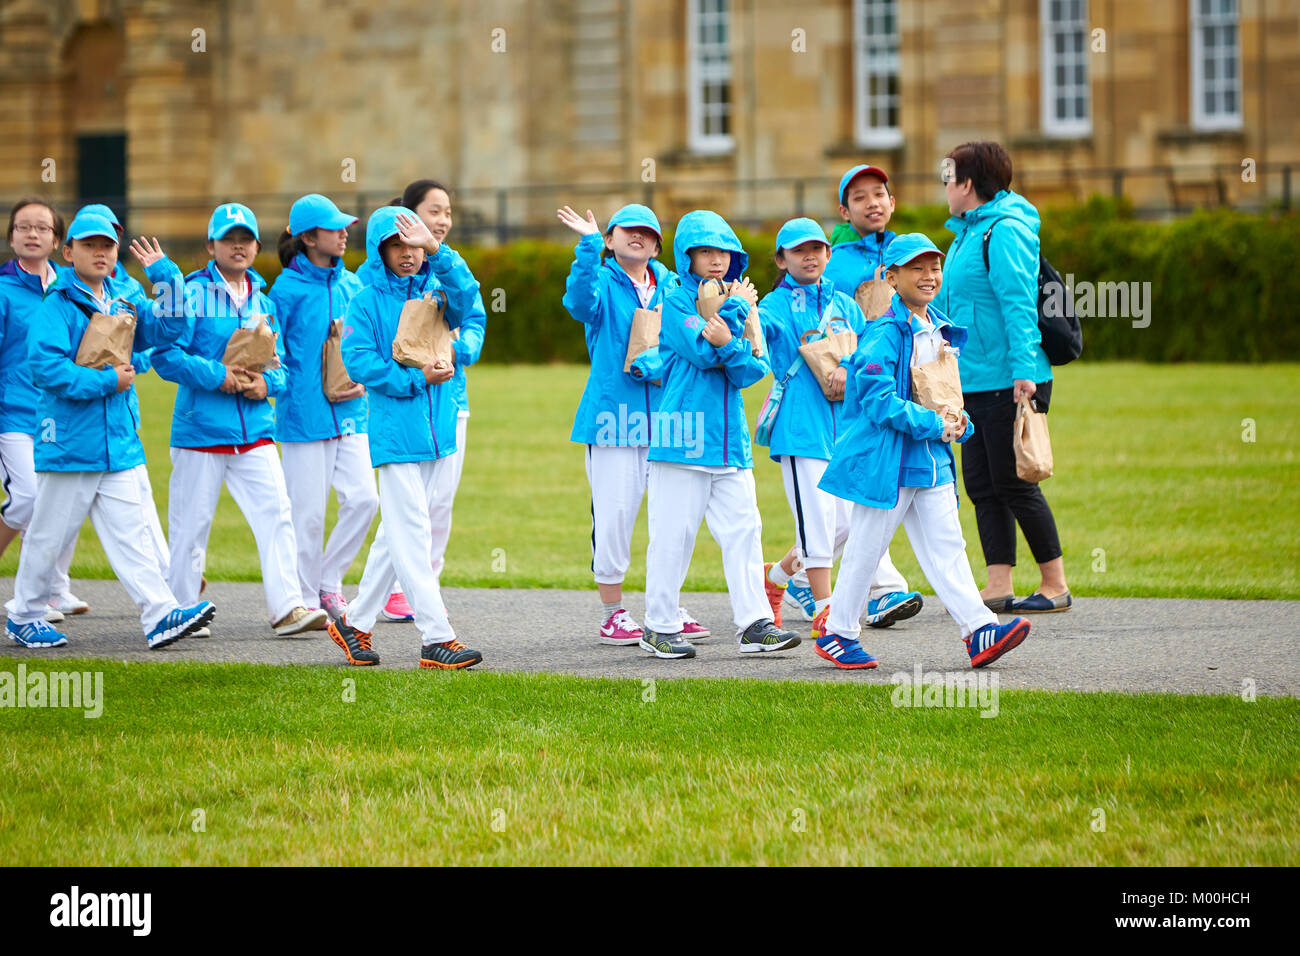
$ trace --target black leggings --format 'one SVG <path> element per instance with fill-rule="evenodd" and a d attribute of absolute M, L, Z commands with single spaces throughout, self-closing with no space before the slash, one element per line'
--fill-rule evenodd
<path fill-rule="evenodd" d="M 986 565 L 1016 565 L 1016 525 L 1018 521 L 1036 562 L 1042 564 L 1062 556 L 1062 552 L 1052 512 L 1038 485 L 1021 479 L 1017 475 L 1013 442 L 1013 431 L 1016 409 L 1012 389 L 964 393 L 965 411 L 975 427 L 974 435 L 962 447 L 962 470 L 965 489 L 975 508 L 977 523 Z M 1050 401 L 1052 382 L 1037 383 L 1036 401 L 1044 412 Z"/>

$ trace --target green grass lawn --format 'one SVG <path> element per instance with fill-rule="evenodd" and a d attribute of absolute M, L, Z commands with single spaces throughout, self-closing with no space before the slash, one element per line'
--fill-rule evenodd
<path fill-rule="evenodd" d="M 447 674 L 187 663 L 128 664 L 69 660 L 46 666 L 104 672 L 103 716 L 86 720 L 78 710 L 0 708 L 0 854 L 9 864 L 672 864 L 679 863 L 870 864 L 1292 865 L 1300 863 L 1300 765 L 1294 743 L 1300 700 L 1003 691 L 993 720 L 970 709 L 902 709 L 891 706 L 891 688 L 812 683 L 681 679 L 643 683 L 540 675 Z"/>
<path fill-rule="evenodd" d="M 1300 524 L 1294 512 L 1300 481 L 1295 448 L 1300 432 L 1300 364 L 1166 366 L 1078 362 L 1058 371 L 1051 418 L 1057 475 L 1042 485 L 1058 519 L 1072 591 L 1077 595 L 1300 599 Z M 473 415 L 444 583 L 452 586 L 589 587 L 590 521 L 583 452 L 567 440 L 587 369 L 579 366 L 480 366 L 469 374 Z M 258 580 L 253 538 L 233 502 L 223 493 L 208 552 L 208 577 L 221 580 Z M 151 475 L 164 524 L 170 471 L 167 449 L 173 386 L 150 374 L 139 385 Z M 766 555 L 775 560 L 793 543 L 793 525 L 776 465 L 763 456 L 755 467 Z M 719 591 L 724 587 L 719 550 L 707 532 L 701 533 L 686 589 Z M 106 578 L 110 570 L 88 524 L 81 539 L 73 575 Z M 915 586 L 928 590 L 901 529 L 894 543 L 894 560 Z M 629 588 L 644 587 L 645 509 L 633 542 Z M 971 506 L 965 501 L 961 510 L 971 560 L 981 585 L 983 564 Z M 1016 590 L 1026 594 L 1038 581 L 1024 539 Z M 770 383 L 764 381 L 746 392 L 751 424 Z M 14 574 L 17 548 L 0 559 L 0 575 Z M 364 562 L 363 550 L 347 579 L 355 584 Z M 1253 420 L 1253 441 L 1243 441 L 1246 419 Z"/>

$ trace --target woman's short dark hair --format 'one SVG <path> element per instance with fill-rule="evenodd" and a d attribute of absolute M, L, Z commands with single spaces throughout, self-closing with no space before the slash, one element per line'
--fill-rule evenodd
<path fill-rule="evenodd" d="M 38 197 L 26 197 L 21 199 L 12 207 L 8 221 L 7 240 L 12 244 L 17 213 L 26 207 L 34 205 L 46 208 L 51 214 L 56 244 L 61 244 L 65 236 L 66 228 L 64 220 L 60 213 L 47 201 Z"/>
<path fill-rule="evenodd" d="M 955 164 L 954 177 L 957 184 L 970 179 L 977 197 L 986 202 L 992 200 L 997 193 L 1010 187 L 1013 173 L 1011 158 L 999 143 L 992 141 L 965 142 L 946 154 Z"/>
<path fill-rule="evenodd" d="M 442 191 L 450 197 L 450 191 L 444 184 L 432 179 L 420 179 L 409 184 L 405 189 L 398 204 L 414 210 L 423 202 L 430 190 L 437 189 Z"/>

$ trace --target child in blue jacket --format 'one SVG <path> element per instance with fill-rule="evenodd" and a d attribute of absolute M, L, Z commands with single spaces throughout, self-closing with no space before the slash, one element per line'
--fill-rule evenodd
<path fill-rule="evenodd" d="M 32 319 L 40 309 L 45 290 L 52 285 L 61 270 L 52 262 L 53 252 L 61 246 L 66 229 L 62 216 L 46 201 L 33 197 L 17 201 L 10 214 L 6 237 L 16 256 L 0 267 L 0 483 L 6 498 L 0 506 L 0 555 L 29 525 L 37 491 L 33 444 L 37 429 L 38 390 L 32 382 L 27 359 L 28 331 Z M 63 620 L 65 613 L 84 613 L 90 607 L 72 594 L 68 572 L 75 550 L 75 540 L 57 562 L 45 619 L 52 624 Z"/>
<path fill-rule="evenodd" d="M 257 220 L 248 207 L 232 202 L 217 207 L 209 222 L 207 248 L 212 259 L 206 267 L 185 277 L 185 328 L 173 343 L 154 352 L 154 367 L 162 377 L 178 383 L 170 439 L 173 468 L 169 494 L 170 583 L 182 600 L 196 598 L 200 591 L 207 543 L 223 482 L 246 519 L 256 540 L 271 625 L 277 635 L 290 635 L 324 627 L 328 615 L 322 610 L 305 608 L 296 570 L 297 548 L 284 475 L 274 446 L 275 411 L 268 399 L 285 394 L 287 387 L 282 330 L 260 276 L 250 267 L 260 247 Z M 259 371 L 228 366 L 222 362 L 230 339 L 237 329 L 255 327 L 264 320 L 276 334 L 275 352 L 279 365 Z"/>
<path fill-rule="evenodd" d="M 349 302 L 362 287 L 360 280 L 343 266 L 348 227 L 358 221 L 321 194 L 308 194 L 291 206 L 289 224 L 281 238 L 278 251 L 283 268 L 269 294 L 281 327 L 289 388 L 277 400 L 275 426 L 292 514 L 297 553 L 297 571 L 302 603 L 306 608 L 323 608 L 334 621 L 342 618 L 348 607 L 342 592 L 343 577 L 363 544 L 379 505 L 369 451 L 368 416 L 364 385 L 354 384 L 341 393 L 327 396 L 323 382 L 322 353 L 333 326 L 341 333 Z M 325 538 L 326 509 L 331 486 L 338 496 L 337 520 L 327 542 Z"/>
<path fill-rule="evenodd" d="M 887 279 L 896 290 L 890 312 L 873 322 L 850 360 L 845 403 L 855 409 L 819 485 L 823 490 L 853 502 L 849 534 L 831 601 L 826 632 L 816 639 L 816 653 L 843 668 L 874 668 L 878 663 L 858 642 L 860 616 L 866 604 L 872 574 L 899 524 L 903 524 L 925 575 L 961 631 L 972 667 L 986 666 L 1024 641 L 1030 625 L 1023 617 L 1001 626 L 982 600 L 969 566 L 957 511 L 953 441 L 965 442 L 975 430 L 964 413 L 947 417 L 912 401 L 912 368 L 935 361 L 945 349 L 959 350 L 966 340 L 966 329 L 951 324 L 931 303 L 942 284 L 942 254 L 924 234 L 910 234 L 893 239 L 887 257 Z"/>
<path fill-rule="evenodd" d="M 762 586 L 761 520 L 756 501 L 749 428 L 740 391 L 765 377 L 770 369 L 767 358 L 743 334 L 746 319 L 758 296 L 748 278 L 740 282 L 721 304 L 718 314 L 706 320 L 699 313 L 698 294 L 701 281 L 716 279 L 728 284 L 742 276 L 749 260 L 732 228 L 716 212 L 695 210 L 681 218 L 674 237 L 674 256 L 680 284 L 668 294 L 663 311 L 659 349 L 663 362 L 663 393 L 659 409 L 652 420 L 648 483 L 649 542 L 647 552 L 646 617 L 642 649 L 660 658 L 692 658 L 696 652 L 683 633 L 679 599 L 702 518 L 719 544 L 741 652 L 779 651 L 799 645 L 799 637 L 774 625 Z"/>
<path fill-rule="evenodd" d="M 129 400 L 135 373 L 129 361 L 110 367 L 82 367 L 75 359 L 93 316 L 131 311 L 135 314 L 134 351 L 175 338 L 184 322 L 180 295 L 163 295 L 158 302 L 132 307 L 118 295 L 111 277 L 117 262 L 118 240 L 112 224 L 100 215 L 82 214 L 71 223 L 63 253 L 72 268 L 61 271 L 47 291 L 28 338 L 28 361 L 38 394 L 35 469 L 40 475 L 32 516 L 25 537 L 5 628 L 11 640 L 26 647 L 58 647 L 68 642 L 44 620 L 51 576 L 59 557 L 75 539 L 82 523 L 89 515 L 114 571 L 141 612 L 141 623 L 150 649 L 162 648 L 208 624 L 216 611 L 208 601 L 182 608 L 166 582 L 147 528 L 157 521 L 152 498 L 143 494 L 138 472 L 146 467 L 139 435 L 138 404 Z M 152 281 L 179 288 L 180 273 L 155 244 L 151 247 L 132 243 Z"/>
<path fill-rule="evenodd" d="M 860 340 L 867 324 L 854 299 L 836 288 L 823 274 L 831 251 L 819 223 L 805 217 L 788 221 L 778 233 L 775 260 L 783 275 L 779 283 L 760 303 L 763 331 L 771 353 L 773 375 L 785 388 L 770 436 L 770 457 L 780 465 L 788 502 L 795 520 L 796 545 L 781 561 L 765 567 L 765 587 L 775 623 L 781 625 L 783 592 L 798 568 L 807 575 L 814 598 L 814 638 L 824 626 L 825 611 L 831 596 L 831 570 L 848 535 L 849 502 L 817 489 L 846 417 L 842 404 L 846 372 L 843 365 L 832 374 L 832 398 L 828 398 L 798 349 L 801 345 L 835 332 L 852 331 Z M 869 621 L 888 617 L 888 623 L 914 615 L 922 606 L 919 593 L 900 595 L 875 593 L 868 607 Z"/>
<path fill-rule="evenodd" d="M 329 624 L 330 634 L 353 666 L 377 665 L 381 660 L 371 646 L 371 630 L 396 581 L 411 605 L 422 642 L 420 668 L 461 669 L 481 662 L 482 655 L 455 639 L 431 564 L 432 512 L 441 485 L 446 481 L 448 456 L 455 452 L 457 407 L 452 390 L 453 364 L 441 360 L 417 369 L 396 362 L 392 350 L 404 304 L 431 291 L 446 294 L 445 320 L 453 331 L 473 306 L 480 287 L 462 261 L 432 235 L 423 222 L 405 207 L 385 206 L 372 213 L 366 228 L 367 258 L 357 274 L 366 286 L 351 301 L 346 322 L 351 329 L 343 343 L 343 358 L 352 378 L 367 388 L 371 415 L 370 454 L 376 473 L 382 520 L 368 556 L 358 593 L 345 620 Z"/>
<path fill-rule="evenodd" d="M 433 573 L 440 586 L 451 529 L 454 501 L 462 475 L 467 446 L 468 420 L 470 416 L 466 368 L 480 360 L 486 329 L 486 312 L 480 292 L 475 295 L 472 308 L 462 317 L 454 338 L 455 372 L 451 381 L 452 393 L 457 406 L 456 449 L 448 458 L 446 480 L 440 484 L 431 512 L 433 535 L 431 550 Z M 434 238 L 443 246 L 453 223 L 450 193 L 444 185 L 433 179 L 421 179 L 408 184 L 399 202 L 393 203 L 413 210 L 425 224 Z M 389 621 L 411 621 L 414 617 L 405 596 L 400 591 L 392 593 L 381 614 Z M 462 267 L 472 276 L 459 253 L 450 246 L 439 262 L 447 262 L 446 271 L 459 271 Z"/>
<path fill-rule="evenodd" d="M 590 209 L 585 220 L 567 206 L 557 212 L 560 221 L 580 235 L 562 303 L 571 316 L 583 324 L 591 366 L 570 437 L 586 447 L 586 469 L 591 491 L 592 535 L 592 571 L 602 605 L 598 641 L 611 645 L 637 645 L 645 634 L 623 605 L 623 582 L 630 563 L 630 546 L 636 519 L 646 490 L 651 421 L 659 409 L 662 387 L 639 366 L 624 372 L 634 313 L 638 308 L 661 311 L 668 292 L 677 285 L 677 277 L 658 260 L 662 243 L 661 227 L 652 209 L 632 203 L 619 209 L 610 219 L 603 236 Z M 681 608 L 683 630 L 688 636 L 705 637 L 710 633 Z"/>

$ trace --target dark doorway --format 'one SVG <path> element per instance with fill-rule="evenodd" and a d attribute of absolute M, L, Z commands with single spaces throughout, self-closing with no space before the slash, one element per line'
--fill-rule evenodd
<path fill-rule="evenodd" d="M 105 203 L 116 212 L 120 220 L 125 224 L 128 213 L 126 206 L 126 134 L 82 135 L 77 137 L 77 180 L 78 206 L 93 203 Z"/>

